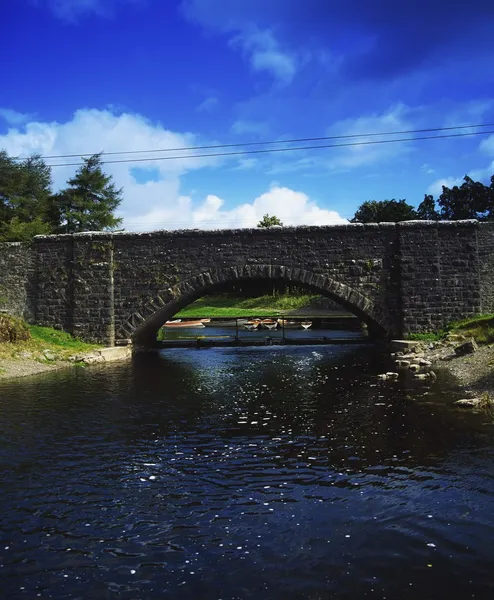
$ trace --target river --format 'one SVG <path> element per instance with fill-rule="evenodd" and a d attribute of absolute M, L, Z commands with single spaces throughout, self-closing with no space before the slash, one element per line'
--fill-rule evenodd
<path fill-rule="evenodd" d="M 136 356 L 132 362 L 65 371 L 0 384 L 0 516 L 0 598 L 229 600 L 356 599 L 362 598 L 440 600 L 493 598 L 494 482 L 494 429 L 491 416 L 454 409 L 452 402 L 457 395 L 448 378 L 440 377 L 433 385 L 377 381 L 375 375 L 388 367 L 377 348 L 356 346 L 177 349 Z"/>

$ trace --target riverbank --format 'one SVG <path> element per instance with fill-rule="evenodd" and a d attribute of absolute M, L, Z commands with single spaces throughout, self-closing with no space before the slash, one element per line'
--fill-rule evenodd
<path fill-rule="evenodd" d="M 34 375 L 48 372 L 75 365 L 82 366 L 127 358 L 131 356 L 131 347 L 104 348 L 98 345 L 85 343 L 73 337 L 67 333 L 50 328 L 28 325 L 18 319 L 3 314 L 2 319 L 2 340 L 12 340 L 0 342 L 0 379 L 8 379 Z"/>
<path fill-rule="evenodd" d="M 435 363 L 437 367 L 447 369 L 455 378 L 467 394 L 476 395 L 487 393 L 492 398 L 494 398 L 494 345 L 480 346 L 477 351 L 468 355 L 451 358 L 446 361 L 438 361 Z"/>
<path fill-rule="evenodd" d="M 390 373 L 380 376 L 389 379 L 398 378 L 400 372 L 405 374 L 410 372 L 414 379 L 435 379 L 437 373 L 446 372 L 454 378 L 457 386 L 467 398 L 486 394 L 494 400 L 494 344 L 488 344 L 478 345 L 475 338 L 452 335 L 451 337 L 431 342 L 409 340 L 405 341 L 392 342 L 391 349 L 395 350 L 391 355 L 395 361 L 395 367 L 398 373 Z"/>

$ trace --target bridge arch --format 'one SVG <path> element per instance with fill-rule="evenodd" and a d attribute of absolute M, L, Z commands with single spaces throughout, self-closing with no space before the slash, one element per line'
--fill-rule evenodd
<path fill-rule="evenodd" d="M 334 300 L 363 320 L 379 336 L 386 337 L 392 333 L 392 327 L 375 301 L 349 286 L 328 276 L 300 268 L 290 268 L 278 265 L 258 264 L 241 267 L 230 267 L 210 270 L 185 279 L 168 288 L 134 312 L 129 318 L 116 332 L 116 338 L 131 338 L 137 346 L 151 346 L 155 342 L 157 332 L 164 322 L 193 301 L 231 282 L 254 280 L 281 280 L 310 289 Z"/>

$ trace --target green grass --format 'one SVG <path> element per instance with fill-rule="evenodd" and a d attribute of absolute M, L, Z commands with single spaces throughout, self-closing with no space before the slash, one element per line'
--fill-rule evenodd
<path fill-rule="evenodd" d="M 199 299 L 182 310 L 174 316 L 179 318 L 202 317 L 229 317 L 272 316 L 286 312 L 299 309 L 307 306 L 318 295 L 301 294 L 303 295 L 283 294 L 277 294 L 273 295 L 266 295 L 258 297 L 248 298 L 229 296 L 206 296 Z"/>
<path fill-rule="evenodd" d="M 69 351 L 73 353 L 89 351 L 97 347 L 96 345 L 83 342 L 79 339 L 75 338 L 68 333 L 50 328 L 37 326 L 29 326 L 31 334 L 32 340 L 37 343 L 62 351 Z"/>
<path fill-rule="evenodd" d="M 471 318 L 452 324 L 448 330 L 452 333 L 457 333 L 465 336 L 474 338 L 477 343 L 482 344 L 494 343 L 494 315 L 490 314 L 491 315 L 481 315 L 475 318 Z"/>
<path fill-rule="evenodd" d="M 30 335 L 29 339 L 13 343 L 11 342 L 0 343 L 0 359 L 10 359 L 22 356 L 23 353 L 30 353 L 35 360 L 44 360 L 43 351 L 48 349 L 60 360 L 65 359 L 72 355 L 90 351 L 98 347 L 97 345 L 85 343 L 65 332 L 46 327 L 28 325 Z"/>
<path fill-rule="evenodd" d="M 460 321 L 450 323 L 445 329 L 437 332 L 431 332 L 412 334 L 408 334 L 408 339 L 420 341 L 438 341 L 445 338 L 448 334 L 461 335 L 467 338 L 473 338 L 478 344 L 488 344 L 494 342 L 494 314 L 484 314 L 475 317 L 471 317 Z"/>
<path fill-rule="evenodd" d="M 428 332 L 426 333 L 412 333 L 407 336 L 407 340 L 408 339 L 415 341 L 438 341 L 444 338 L 445 335 L 444 332 L 438 332 L 436 333 Z"/>

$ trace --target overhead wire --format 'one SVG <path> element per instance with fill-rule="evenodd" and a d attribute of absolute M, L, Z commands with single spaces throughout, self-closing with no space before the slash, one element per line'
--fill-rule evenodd
<path fill-rule="evenodd" d="M 405 135 L 417 133 L 426 133 L 444 131 L 450 131 L 479 128 L 494 127 L 494 123 L 487 123 L 485 124 L 477 124 L 427 128 L 382 132 L 375 132 L 352 134 L 311 137 L 306 137 L 287 139 L 259 141 L 257 142 L 244 142 L 225 144 L 220 144 L 152 149 L 113 151 L 108 152 L 78 153 L 41 156 L 39 157 L 44 160 L 51 160 L 65 158 L 81 158 L 100 154 L 103 156 L 110 156 L 136 154 L 145 154 L 169 152 L 178 152 L 217 149 L 241 147 L 276 145 L 334 140 L 399 135 Z M 464 135 L 477 135 L 490 132 L 470 132 Z M 22 160 L 26 157 L 16 157 L 15 160 Z"/>
<path fill-rule="evenodd" d="M 281 153 L 297 151 L 321 149 L 344 147 L 352 147 L 385 144 L 399 143 L 435 139 L 442 139 L 494 134 L 494 129 L 489 131 L 471 132 L 429 136 L 418 136 L 414 137 L 382 140 L 377 140 L 336 144 L 329 144 L 289 147 L 287 148 L 265 148 L 232 152 L 217 152 L 211 153 L 153 157 L 110 160 L 102 160 L 101 164 L 114 164 L 131 163 L 152 162 L 170 160 L 178 160 L 204 158 L 212 158 L 236 156 Z M 80 166 L 81 162 L 71 162 L 67 163 L 56 163 L 48 166 L 52 167 Z"/>

